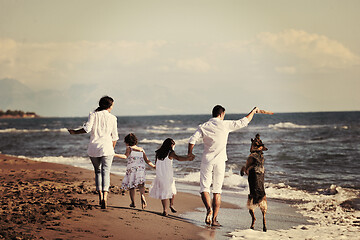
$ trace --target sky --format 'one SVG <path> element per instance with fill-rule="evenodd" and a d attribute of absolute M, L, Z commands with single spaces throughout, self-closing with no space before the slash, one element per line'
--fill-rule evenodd
<path fill-rule="evenodd" d="M 213 105 L 222 104 L 228 113 L 247 113 L 255 106 L 276 112 L 353 111 L 360 111 L 360 26 L 360 0 L 319 0 L 315 1 L 301 0 L 226 0 L 222 1 L 202 0 L 161 1 L 143 0 L 124 1 L 98 0 L 57 1 L 39 0 L 0 0 L 0 79 L 14 79 L 30 89 L 33 96 L 22 99 L 16 97 L 19 92 L 7 90 L 7 95 L 18 100 L 2 107 L 23 108 L 28 111 L 34 110 L 45 116 L 85 116 L 96 107 L 101 96 L 108 95 L 115 98 L 114 115 L 136 115 L 210 114 Z"/>

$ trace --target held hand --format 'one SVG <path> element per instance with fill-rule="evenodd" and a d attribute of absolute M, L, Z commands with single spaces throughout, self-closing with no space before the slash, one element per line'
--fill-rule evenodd
<path fill-rule="evenodd" d="M 116 154 L 113 156 L 121 159 L 125 159 L 128 157 L 124 154 Z"/>
<path fill-rule="evenodd" d="M 193 161 L 195 157 L 195 155 L 191 153 L 191 154 L 188 155 L 189 161 Z"/>

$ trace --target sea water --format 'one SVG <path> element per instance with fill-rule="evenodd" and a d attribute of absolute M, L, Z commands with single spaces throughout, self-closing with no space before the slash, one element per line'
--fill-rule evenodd
<path fill-rule="evenodd" d="M 240 169 L 245 164 L 249 151 L 252 138 L 259 133 L 263 142 L 269 150 L 265 154 L 265 184 L 267 197 L 288 202 L 294 206 L 305 216 L 311 218 L 314 225 L 303 227 L 273 231 L 269 230 L 261 239 L 279 239 L 291 237 L 295 239 L 319 239 L 326 235 L 331 239 L 346 239 L 359 233 L 360 219 L 360 184 L 359 180 L 360 162 L 360 112 L 316 112 L 314 113 L 280 113 L 272 115 L 256 115 L 248 127 L 230 133 L 227 147 L 228 159 L 223 189 L 225 194 L 246 197 L 249 191 L 246 177 L 240 176 Z M 67 128 L 80 128 L 88 118 L 48 118 L 26 119 L 0 119 L 0 153 L 26 157 L 34 160 L 67 164 L 92 170 L 92 166 L 86 154 L 89 135 L 69 135 Z M 149 159 L 154 161 L 155 151 L 167 137 L 173 138 L 176 143 L 175 153 L 186 155 L 188 139 L 196 130 L 198 125 L 208 120 L 212 116 L 206 115 L 175 115 L 171 116 L 118 116 L 119 141 L 116 147 L 116 153 L 125 153 L 124 136 L 132 131 L 139 139 L 138 145 L 144 148 Z M 200 141 L 194 148 L 195 160 L 191 162 L 174 162 L 174 174 L 179 190 L 195 193 L 199 190 L 199 174 L 200 160 L 203 146 Z M 259 238 L 258 234 L 262 233 L 241 228 L 233 230 L 231 234 L 234 238 L 243 239 Z M 125 175 L 126 160 L 114 159 L 112 173 Z M 246 114 L 227 114 L 225 119 L 234 120 L 244 117 Z M 155 171 L 147 169 L 147 180 L 154 179 Z"/>

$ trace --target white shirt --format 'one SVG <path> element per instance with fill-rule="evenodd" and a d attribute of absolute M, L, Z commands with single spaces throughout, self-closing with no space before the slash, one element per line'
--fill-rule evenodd
<path fill-rule="evenodd" d="M 113 145 L 113 141 L 117 141 L 119 139 L 118 135 L 117 124 L 117 118 L 113 115 L 107 110 L 100 111 L 92 112 L 89 115 L 88 120 L 85 124 L 83 128 L 87 133 L 91 132 L 90 141 L 88 148 L 88 155 L 91 157 L 97 157 L 114 155 L 115 154 Z"/>
<path fill-rule="evenodd" d="M 222 120 L 218 118 L 212 118 L 208 121 L 200 125 L 195 133 L 191 137 L 189 140 L 189 144 L 194 144 L 201 138 L 203 138 L 204 146 L 204 151 L 202 157 L 202 163 L 209 163 L 215 161 L 228 161 L 227 157 L 226 148 L 229 133 L 231 132 L 247 126 L 249 122 L 248 118 L 244 117 L 244 118 L 237 120 Z"/>

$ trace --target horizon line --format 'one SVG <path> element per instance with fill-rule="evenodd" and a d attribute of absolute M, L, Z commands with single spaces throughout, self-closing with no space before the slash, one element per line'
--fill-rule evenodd
<path fill-rule="evenodd" d="M 140 115 L 135 115 L 137 114 L 131 115 L 117 115 L 113 114 L 114 116 L 119 117 L 141 117 L 160 116 L 188 116 L 203 115 L 207 115 L 211 116 L 211 113 L 199 113 L 197 114 L 168 114 Z M 274 116 L 276 114 L 290 114 L 309 113 L 339 113 L 344 112 L 342 113 L 356 112 L 360 112 L 360 110 L 337 110 L 333 111 L 307 111 L 287 112 L 274 112 Z M 85 118 L 89 116 L 41 116 L 41 114 L 39 118 Z M 230 112 L 225 114 L 230 115 L 244 115 L 249 113 L 234 113 Z"/>

